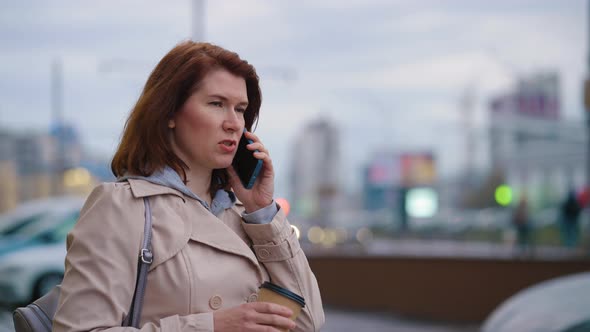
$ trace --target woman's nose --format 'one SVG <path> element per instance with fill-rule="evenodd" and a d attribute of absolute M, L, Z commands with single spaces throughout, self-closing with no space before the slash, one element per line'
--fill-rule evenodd
<path fill-rule="evenodd" d="M 227 116 L 226 116 L 224 120 L 223 125 L 224 130 L 229 131 L 239 131 L 241 122 L 237 113 L 232 111 L 229 111 Z"/>

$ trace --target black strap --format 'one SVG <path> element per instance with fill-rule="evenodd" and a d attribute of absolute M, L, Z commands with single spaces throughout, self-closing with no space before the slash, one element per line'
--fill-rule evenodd
<path fill-rule="evenodd" d="M 131 306 L 128 315 L 124 320 L 122 326 L 131 326 L 139 329 L 139 324 L 143 303 L 147 281 L 147 276 L 150 266 L 153 261 L 153 255 L 151 251 L 152 222 L 151 217 L 151 209 L 148 197 L 144 197 L 145 213 L 145 221 L 143 242 L 142 247 L 139 253 L 138 272 L 136 286 Z"/>

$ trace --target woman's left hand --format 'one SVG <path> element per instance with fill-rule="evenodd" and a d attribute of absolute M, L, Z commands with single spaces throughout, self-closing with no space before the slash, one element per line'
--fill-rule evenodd
<path fill-rule="evenodd" d="M 243 203 L 247 213 L 251 213 L 260 209 L 266 207 L 272 203 L 274 192 L 274 171 L 271 159 L 267 150 L 256 135 L 250 132 L 245 132 L 246 137 L 254 142 L 250 144 L 246 147 L 252 151 L 258 150 L 258 152 L 254 152 L 254 157 L 263 161 L 263 167 L 255 182 L 253 187 L 249 190 L 244 187 L 232 165 L 228 168 L 229 182 L 238 199 Z"/>

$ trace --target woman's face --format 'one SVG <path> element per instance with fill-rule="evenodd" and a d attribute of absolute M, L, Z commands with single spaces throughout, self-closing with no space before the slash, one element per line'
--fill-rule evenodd
<path fill-rule="evenodd" d="M 244 78 L 234 75 L 223 69 L 215 69 L 208 73 L 201 82 L 199 88 L 187 100 L 181 108 L 168 123 L 168 127 L 171 128 L 171 142 L 173 151 L 187 164 L 192 171 L 209 171 L 230 166 L 236 151 L 238 143 L 245 125 L 244 115 L 248 102 L 246 84 Z"/>

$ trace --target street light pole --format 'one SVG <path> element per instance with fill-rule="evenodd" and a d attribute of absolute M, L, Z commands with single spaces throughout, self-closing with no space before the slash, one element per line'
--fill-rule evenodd
<path fill-rule="evenodd" d="M 54 157 L 53 168 L 53 194 L 63 194 L 63 174 L 65 167 L 65 150 L 63 132 L 64 128 L 63 105 L 63 66 L 60 58 L 56 58 L 52 63 L 51 72 L 51 100 L 52 124 L 55 136 L 55 141 L 56 153 Z"/>
<path fill-rule="evenodd" d="M 201 42 L 205 41 L 205 23 L 206 15 L 205 11 L 206 9 L 206 5 L 205 0 L 193 0 L 192 3 L 192 40 L 196 42 Z"/>

